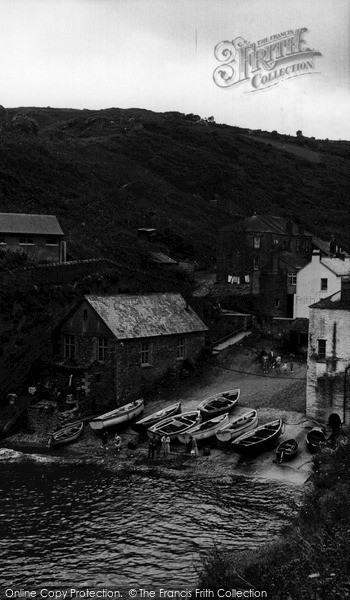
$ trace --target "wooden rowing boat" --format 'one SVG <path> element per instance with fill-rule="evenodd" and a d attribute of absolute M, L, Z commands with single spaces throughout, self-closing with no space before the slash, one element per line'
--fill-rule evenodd
<path fill-rule="evenodd" d="M 211 437 L 215 435 L 216 431 L 221 427 L 229 423 L 228 412 L 198 424 L 193 427 L 186 432 L 178 435 L 178 438 L 181 443 L 188 444 L 192 437 L 197 440 L 195 441 L 200 441 Z"/>
<path fill-rule="evenodd" d="M 54 432 L 51 436 L 49 443 L 49 446 L 56 447 L 68 444 L 73 442 L 77 440 L 81 434 L 83 430 L 83 426 L 84 426 L 83 422 L 77 422 L 66 426 Z"/>
<path fill-rule="evenodd" d="M 152 426 L 161 421 L 174 416 L 181 413 L 181 402 L 172 405 L 164 408 L 148 416 L 147 416 L 133 424 L 132 428 L 136 431 L 140 433 L 146 432 L 147 429 Z"/>
<path fill-rule="evenodd" d="M 170 439 L 174 439 L 179 435 L 185 432 L 202 421 L 200 411 L 196 410 L 177 415 L 161 421 L 147 429 L 147 434 L 151 439 L 154 435 L 159 436 L 167 435 Z"/>
<path fill-rule="evenodd" d="M 227 425 L 220 428 L 216 433 L 216 437 L 220 442 L 227 443 L 237 438 L 247 432 L 252 430 L 256 428 L 258 424 L 258 418 L 257 411 L 253 409 L 249 411 L 236 418 L 231 422 Z"/>
<path fill-rule="evenodd" d="M 326 442 L 326 438 L 324 432 L 319 428 L 313 428 L 306 434 L 305 439 L 306 444 L 307 448 L 311 454 L 316 453 L 320 448 L 320 446 Z"/>
<path fill-rule="evenodd" d="M 297 455 L 298 451 L 298 442 L 294 439 L 289 439 L 281 442 L 278 446 L 276 450 L 276 460 L 281 463 L 282 462 L 287 462 L 293 459 Z"/>
<path fill-rule="evenodd" d="M 144 402 L 143 398 L 141 398 L 111 411 L 107 413 L 101 415 L 95 418 L 90 421 L 90 427 L 94 430 L 99 430 L 108 428 L 114 426 L 127 423 L 135 417 L 142 413 L 144 409 Z"/>
<path fill-rule="evenodd" d="M 234 408 L 238 401 L 240 394 L 240 389 L 235 389 L 223 392 L 222 392 L 207 398 L 200 403 L 197 408 L 201 413 L 203 419 L 210 419 L 217 416 L 221 414 L 228 413 Z"/>
<path fill-rule="evenodd" d="M 242 435 L 235 440 L 231 442 L 232 449 L 243 454 L 256 454 L 267 450 L 274 446 L 282 432 L 283 421 L 280 419 L 270 422 Z"/>

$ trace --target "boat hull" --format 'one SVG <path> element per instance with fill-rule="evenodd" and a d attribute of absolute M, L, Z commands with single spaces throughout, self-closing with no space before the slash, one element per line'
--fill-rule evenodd
<path fill-rule="evenodd" d="M 293 439 L 289 439 L 281 442 L 278 446 L 276 450 L 276 460 L 279 462 L 288 462 L 294 459 L 298 452 L 298 445 L 297 441 Z"/>
<path fill-rule="evenodd" d="M 65 445 L 71 443 L 75 441 L 79 438 L 82 433 L 83 429 L 83 422 L 79 422 L 81 423 L 76 423 L 62 428 L 51 435 L 50 444 L 53 447 L 57 447 Z"/>
<path fill-rule="evenodd" d="M 143 412 L 144 408 L 144 402 L 142 398 L 133 402 L 95 418 L 89 423 L 91 428 L 94 430 L 100 430 L 109 428 L 115 426 L 124 424 L 130 421 L 137 416 Z"/>
<path fill-rule="evenodd" d="M 224 443 L 228 443 L 236 439 L 242 435 L 257 428 L 258 424 L 258 416 L 256 410 L 252 410 L 235 419 L 225 427 L 220 428 L 216 433 L 216 437 L 218 441 Z"/>
<path fill-rule="evenodd" d="M 240 395 L 240 389 L 233 389 L 215 395 L 205 399 L 196 407 L 201 413 L 203 420 L 211 419 L 222 414 L 231 412 L 237 403 Z"/>
<path fill-rule="evenodd" d="M 136 431 L 141 434 L 146 434 L 148 428 L 153 426 L 161 421 L 174 416 L 181 413 L 181 401 L 175 404 L 158 411 L 140 420 L 133 424 L 132 428 Z"/>
<path fill-rule="evenodd" d="M 282 432 L 283 424 L 282 420 L 280 419 L 261 426 L 250 432 L 244 434 L 231 443 L 231 447 L 235 451 L 245 455 L 251 455 L 258 454 L 271 449 L 276 445 L 278 439 Z"/>
<path fill-rule="evenodd" d="M 314 428 L 306 434 L 305 440 L 308 451 L 312 454 L 315 454 L 320 448 L 320 446 L 326 442 L 326 438 L 322 430 L 317 428 Z"/>
<path fill-rule="evenodd" d="M 228 414 L 226 414 L 218 416 L 210 420 L 204 422 L 190 429 L 186 432 L 178 435 L 179 441 L 184 444 L 188 444 L 193 437 L 197 442 L 205 440 L 215 435 L 216 431 L 221 427 L 229 423 Z"/>
<path fill-rule="evenodd" d="M 192 411 L 180 414 L 162 421 L 147 429 L 147 435 L 151 438 L 155 435 L 161 436 L 166 435 L 171 439 L 176 439 L 178 435 L 184 433 L 201 422 L 201 415 L 199 411 Z"/>

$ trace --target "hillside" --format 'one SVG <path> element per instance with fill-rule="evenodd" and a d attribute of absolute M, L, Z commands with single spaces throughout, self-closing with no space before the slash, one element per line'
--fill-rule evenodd
<path fill-rule="evenodd" d="M 130 265 L 140 266 L 140 250 L 136 243 L 138 227 L 156 227 L 159 242 L 164 243 L 175 258 L 195 258 L 201 266 L 210 267 L 215 263 L 215 240 L 217 230 L 228 224 L 235 213 L 250 215 L 253 211 L 274 213 L 283 216 L 289 214 L 303 222 L 310 231 L 326 238 L 334 232 L 340 244 L 349 250 L 350 214 L 348 207 L 350 142 L 334 142 L 280 135 L 276 132 L 250 131 L 211 122 L 197 122 L 199 117 L 177 113 L 158 114 L 142 109 L 112 109 L 96 111 L 47 108 L 1 109 L 0 116 L 0 211 L 5 212 L 32 212 L 56 214 L 67 236 L 68 258 L 108 257 Z"/>

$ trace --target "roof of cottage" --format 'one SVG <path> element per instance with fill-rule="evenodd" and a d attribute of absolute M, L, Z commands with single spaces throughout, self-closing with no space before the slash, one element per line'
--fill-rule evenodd
<path fill-rule="evenodd" d="M 150 260 L 157 263 L 161 264 L 176 265 L 177 261 L 173 259 L 164 253 L 160 252 L 152 251 L 150 251 Z"/>
<path fill-rule="evenodd" d="M 58 222 L 57 218 L 53 215 L 10 213 L 0 213 L 0 233 L 39 235 L 48 235 L 63 236 L 64 234 Z"/>
<path fill-rule="evenodd" d="M 200 332 L 204 332 L 208 329 L 191 307 L 186 308 L 186 302 L 180 294 L 172 293 L 156 293 L 145 295 L 128 295 L 100 296 L 86 295 L 85 299 L 118 339 L 129 339 Z"/>
<path fill-rule="evenodd" d="M 253 232 L 270 233 L 287 235 L 289 225 L 291 228 L 292 235 L 296 235 L 312 236 L 309 232 L 305 231 L 303 227 L 294 222 L 279 216 L 264 214 L 257 214 L 256 213 L 244 220 L 244 227 L 247 232 Z"/>
<path fill-rule="evenodd" d="M 350 311 L 350 304 L 347 300 L 342 298 L 341 291 L 339 290 L 333 294 L 309 306 L 310 310 L 315 308 L 318 309 L 339 310 L 343 310 Z"/>
<path fill-rule="evenodd" d="M 343 276 L 350 275 L 350 258 L 344 258 L 344 260 L 338 258 L 326 257 L 321 258 L 321 263 L 323 264 L 338 276 Z"/>

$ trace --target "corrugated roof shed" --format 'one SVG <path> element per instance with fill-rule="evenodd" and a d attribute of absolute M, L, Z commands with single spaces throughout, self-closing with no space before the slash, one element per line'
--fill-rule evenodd
<path fill-rule="evenodd" d="M 200 332 L 204 332 L 208 329 L 191 307 L 186 308 L 186 302 L 180 294 L 168 293 L 164 294 L 98 296 L 84 296 L 87 301 L 118 339 L 129 339 Z"/>
<path fill-rule="evenodd" d="M 55 215 L 50 215 L 25 214 L 19 213 L 0 213 L 0 233 L 15 234 L 44 235 L 48 235 L 63 236 L 64 234 Z"/>

